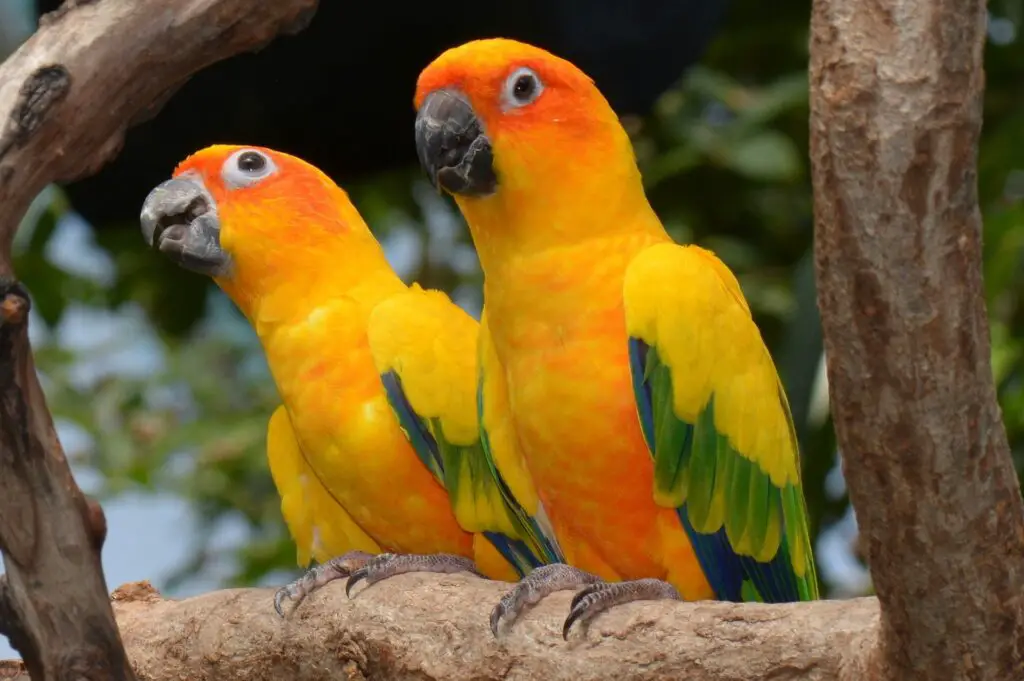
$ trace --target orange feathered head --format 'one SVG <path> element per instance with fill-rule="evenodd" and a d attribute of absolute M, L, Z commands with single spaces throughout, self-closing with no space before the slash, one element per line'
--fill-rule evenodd
<path fill-rule="evenodd" d="M 259 297 L 284 281 L 296 281 L 304 271 L 315 270 L 322 260 L 344 257 L 346 248 L 359 255 L 358 243 L 376 242 L 344 191 L 316 167 L 294 156 L 257 146 L 213 145 L 192 154 L 175 169 L 173 177 L 151 191 L 141 210 L 141 227 L 147 243 L 186 269 L 211 276 L 234 297 Z"/>
<path fill-rule="evenodd" d="M 573 64 L 542 49 L 509 39 L 476 40 L 448 50 L 426 67 L 419 76 L 414 103 L 417 108 L 416 141 L 421 162 L 435 183 L 456 195 L 483 196 L 493 194 L 504 181 L 516 184 L 534 179 L 544 182 L 540 175 L 585 167 L 589 160 L 606 160 L 608 154 L 630 148 L 628 139 L 613 110 L 589 77 Z"/>
<path fill-rule="evenodd" d="M 489 39 L 470 42 L 446 51 L 425 68 L 419 76 L 414 103 L 417 108 L 415 138 L 419 160 L 435 186 L 454 195 L 477 238 L 481 231 L 494 232 L 485 223 L 506 232 L 527 219 L 536 222 L 541 213 L 557 220 L 551 213 L 570 204 L 602 204 L 616 188 L 641 189 L 631 142 L 611 106 L 586 74 L 569 62 L 542 49 L 508 39 Z M 519 242 L 531 235 L 520 234 Z"/>

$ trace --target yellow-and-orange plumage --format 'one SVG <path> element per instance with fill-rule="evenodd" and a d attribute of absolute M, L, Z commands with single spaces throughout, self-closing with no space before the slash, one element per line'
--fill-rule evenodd
<path fill-rule="evenodd" d="M 282 402 L 268 427 L 268 457 L 287 525 L 296 542 L 300 565 L 314 558 L 321 562 L 347 551 L 457 554 L 474 558 L 482 572 L 494 578 L 510 580 L 523 572 L 524 562 L 506 558 L 496 547 L 516 546 L 526 553 L 540 548 L 515 503 L 489 474 L 479 439 L 476 413 L 478 324 L 440 292 L 405 285 L 388 264 L 382 249 L 343 190 L 316 168 L 298 158 L 268 149 L 218 145 L 199 151 L 177 167 L 174 177 L 199 176 L 216 204 L 222 248 L 232 257 L 232 273 L 214 280 L 240 308 L 259 336 Z M 256 150 L 274 160 L 276 173 L 253 186 L 236 187 L 222 181 L 222 167 L 230 156 L 242 148 Z"/>
<path fill-rule="evenodd" d="M 629 138 L 610 106 L 588 77 L 570 63 L 543 50 L 507 39 L 473 41 L 445 52 L 420 74 L 415 104 L 441 88 L 465 95 L 490 142 L 498 188 L 487 196 L 455 196 L 473 236 L 485 275 L 484 377 L 491 376 L 498 405 L 489 412 L 485 397 L 482 426 L 486 432 L 496 418 L 512 424 L 518 452 L 496 465 L 507 480 L 535 486 L 568 562 L 608 580 L 654 577 L 671 582 L 686 599 L 754 597 L 766 600 L 798 600 L 818 597 L 799 474 L 799 459 L 789 410 L 774 367 L 733 274 L 710 251 L 673 243 L 646 199 Z M 544 87 L 535 100 L 521 107 L 508 98 L 510 78 L 526 68 Z"/>

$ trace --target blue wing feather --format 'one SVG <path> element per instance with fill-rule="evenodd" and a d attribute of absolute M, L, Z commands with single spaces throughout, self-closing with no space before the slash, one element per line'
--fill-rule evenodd
<path fill-rule="evenodd" d="M 421 462 L 431 471 L 441 484 L 445 485 L 445 464 L 441 446 L 425 420 L 414 410 L 403 389 L 401 380 L 395 371 L 389 371 L 381 375 L 381 380 L 386 392 L 389 403 L 409 441 Z M 511 564 L 521 578 L 534 568 L 547 562 L 562 562 L 561 555 L 548 543 L 541 541 L 541 549 L 546 554 L 538 558 L 525 542 L 494 531 L 486 531 L 482 533 L 502 556 Z M 512 500 L 510 510 L 518 508 L 505 482 L 492 466 L 492 471 L 506 505 Z M 519 518 L 530 524 L 540 538 L 544 537 L 533 518 Z M 479 450 L 478 455 L 483 456 L 484 452 Z"/>
<path fill-rule="evenodd" d="M 689 510 L 685 501 L 675 510 L 690 541 L 702 570 L 718 600 L 745 601 L 745 586 L 755 588 L 757 599 L 769 602 L 788 602 L 801 600 L 800 591 L 792 570 L 788 548 L 784 540 L 772 561 L 761 563 L 749 556 L 740 555 L 734 551 L 724 526 L 713 533 L 697 532 L 689 518 Z M 658 414 L 652 392 L 653 377 L 656 372 L 668 380 L 664 383 L 667 393 L 661 400 L 669 399 L 671 394 L 671 376 L 659 360 L 657 350 L 638 338 L 630 336 L 628 346 L 631 375 L 638 415 L 646 442 L 653 456 L 660 439 L 677 443 L 680 449 L 680 458 L 686 457 L 690 448 L 694 445 L 693 424 L 684 423 L 670 414 Z M 683 429 L 672 438 L 660 438 L 659 431 L 665 428 Z M 713 427 L 713 395 L 700 419 L 710 418 Z M 656 462 L 671 466 L 676 460 L 672 457 Z M 768 503 L 780 503 L 776 489 Z M 673 477 L 679 475 L 679 470 L 664 469 Z M 703 483 L 711 490 L 715 483 L 711 480 Z"/>
<path fill-rule="evenodd" d="M 421 461 L 443 485 L 443 463 L 437 442 L 422 419 L 418 416 L 408 400 L 403 389 L 401 380 L 397 373 L 392 370 L 381 375 L 381 380 L 386 392 L 389 403 L 397 417 L 402 428 Z"/>
<path fill-rule="evenodd" d="M 689 520 L 685 504 L 677 509 L 677 514 L 686 532 L 703 571 L 714 592 L 717 600 L 741 602 L 744 577 L 744 570 L 741 557 L 734 553 L 723 528 L 712 534 L 705 534 L 696 531 Z"/>
<path fill-rule="evenodd" d="M 629 358 L 631 370 L 631 377 L 638 414 L 644 437 L 649 449 L 653 451 L 655 446 L 654 433 L 654 417 L 649 384 L 645 380 L 646 365 L 649 346 L 642 340 L 631 336 L 628 340 Z"/>

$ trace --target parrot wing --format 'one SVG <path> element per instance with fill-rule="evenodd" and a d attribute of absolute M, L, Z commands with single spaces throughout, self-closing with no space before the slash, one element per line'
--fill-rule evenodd
<path fill-rule="evenodd" d="M 375 307 L 369 319 L 368 336 L 372 352 L 392 409 L 418 456 L 447 490 L 458 522 L 466 531 L 482 533 L 522 576 L 551 559 L 554 552 L 547 537 L 538 531 L 487 456 L 480 435 L 477 416 L 477 376 L 478 326 L 475 320 L 451 302 L 443 293 L 425 290 L 415 285 L 406 292 L 392 297 Z"/>
<path fill-rule="evenodd" d="M 733 274 L 711 253 L 694 245 L 658 244 L 642 251 L 629 265 L 623 285 L 630 365 L 638 413 L 655 468 L 655 499 L 659 505 L 675 508 L 718 599 L 778 602 L 818 599 L 818 587 L 801 484 L 798 447 L 789 406 L 775 368 Z"/>
<path fill-rule="evenodd" d="M 380 553 L 380 547 L 356 523 L 324 486 L 306 461 L 294 433 L 286 408 L 280 404 L 270 418 L 267 435 L 267 452 L 270 471 L 281 500 L 282 515 L 297 548 L 297 564 L 308 567 L 311 557 L 321 563 L 350 550 L 359 550 L 375 554 Z"/>

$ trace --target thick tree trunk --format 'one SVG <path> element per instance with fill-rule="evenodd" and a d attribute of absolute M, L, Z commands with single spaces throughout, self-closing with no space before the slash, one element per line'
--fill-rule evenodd
<path fill-rule="evenodd" d="M 28 295 L 11 277 L 10 243 L 29 202 L 49 183 L 92 173 L 119 150 L 126 126 L 149 115 L 196 70 L 235 53 L 263 45 L 281 31 L 301 28 L 315 9 L 317 0 L 279 0 L 257 3 L 240 0 L 78 0 L 41 19 L 41 29 L 0 66 L 0 540 L 6 572 L 0 579 L 0 630 L 21 653 L 34 679 L 134 679 L 111 611 L 99 555 L 107 530 L 100 505 L 84 497 L 70 473 L 37 379 L 27 335 Z"/>
<path fill-rule="evenodd" d="M 1024 510 L 993 385 L 988 328 L 981 278 L 981 219 L 977 203 L 976 160 L 982 117 L 983 74 L 982 53 L 987 18 L 983 0 L 814 0 L 811 51 L 811 155 L 814 169 L 816 263 L 833 413 L 852 502 L 856 510 L 881 608 L 883 661 L 892 679 L 1024 679 Z"/>

